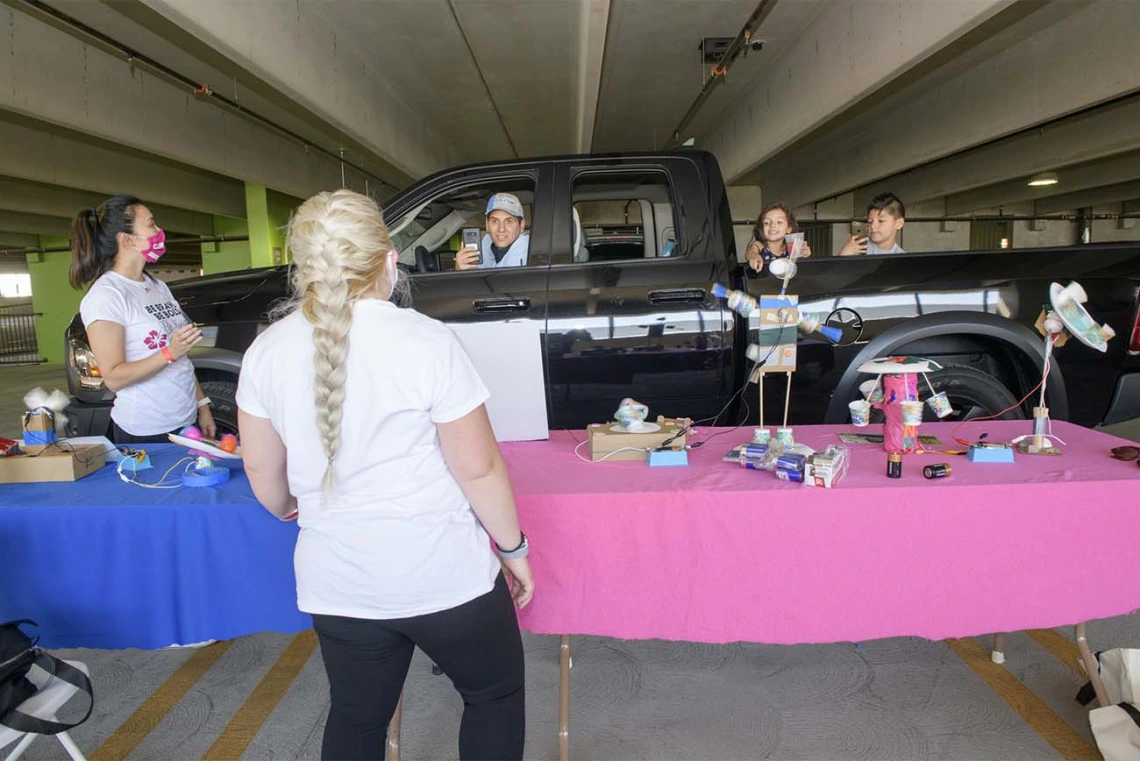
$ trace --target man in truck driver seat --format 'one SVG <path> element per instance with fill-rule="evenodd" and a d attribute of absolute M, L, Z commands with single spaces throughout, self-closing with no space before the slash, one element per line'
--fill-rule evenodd
<path fill-rule="evenodd" d="M 497 193 L 488 200 L 486 212 L 486 224 L 487 234 L 482 237 L 481 250 L 466 248 L 457 253 L 456 266 L 457 270 L 483 269 L 503 267 L 526 266 L 529 244 L 529 233 L 525 232 L 525 224 L 523 207 L 517 196 L 509 193 Z"/>

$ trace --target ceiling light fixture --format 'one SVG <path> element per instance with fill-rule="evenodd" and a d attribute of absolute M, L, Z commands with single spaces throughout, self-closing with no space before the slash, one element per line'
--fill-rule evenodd
<path fill-rule="evenodd" d="M 1055 185 L 1059 183 L 1059 178 L 1056 172 L 1049 171 L 1038 173 L 1031 177 L 1027 183 L 1029 187 L 1042 187 Z"/>

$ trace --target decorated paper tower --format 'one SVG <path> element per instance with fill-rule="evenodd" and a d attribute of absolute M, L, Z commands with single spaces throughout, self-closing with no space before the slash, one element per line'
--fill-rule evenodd
<path fill-rule="evenodd" d="M 883 386 L 883 399 L 871 405 L 884 412 L 884 449 L 891 453 L 912 454 L 919 448 L 918 443 L 917 425 L 904 421 L 902 402 L 921 402 L 918 391 L 918 375 L 942 369 L 938 363 L 924 358 L 900 356 L 876 359 L 863 363 L 858 372 L 879 375 Z M 918 414 L 921 421 L 921 405 Z"/>

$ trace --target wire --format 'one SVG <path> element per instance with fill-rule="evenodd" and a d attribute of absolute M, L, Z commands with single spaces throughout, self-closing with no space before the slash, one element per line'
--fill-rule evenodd
<path fill-rule="evenodd" d="M 127 462 L 126 458 L 120 461 L 117 470 L 121 479 L 128 483 L 145 488 L 162 489 L 174 489 L 183 487 L 181 483 L 170 485 L 163 485 L 168 476 L 180 465 L 185 462 L 189 463 L 184 470 L 189 471 L 196 459 L 192 457 L 184 457 L 173 464 L 156 483 L 145 483 L 137 481 L 137 477 L 138 471 L 132 471 L 132 476 L 128 479 L 123 472 L 123 463 Z"/>
<path fill-rule="evenodd" d="M 584 462 L 591 463 L 601 462 L 606 460 L 614 455 L 626 451 L 647 452 L 651 449 L 632 447 L 623 447 L 613 450 L 605 455 L 595 460 L 584 457 L 580 454 L 580 448 L 590 442 L 586 440 L 578 444 L 575 449 L 575 453 L 578 458 Z"/>
<path fill-rule="evenodd" d="M 958 444 L 969 447 L 971 442 L 957 437 L 956 433 L 963 426 L 970 423 L 996 419 L 1009 412 L 1020 407 L 1044 385 L 1050 371 L 1050 361 L 1046 360 L 1043 371 L 1042 380 L 1035 386 L 1019 401 L 1010 407 L 992 415 L 981 417 L 973 418 L 961 421 L 951 432 L 951 436 Z"/>

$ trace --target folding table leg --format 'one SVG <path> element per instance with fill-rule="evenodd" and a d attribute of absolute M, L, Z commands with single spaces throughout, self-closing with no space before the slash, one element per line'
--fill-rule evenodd
<path fill-rule="evenodd" d="M 569 761 L 570 729 L 570 635 L 562 635 L 560 640 L 559 717 L 558 735 L 559 745 L 559 761 Z"/>
<path fill-rule="evenodd" d="M 991 654 L 991 659 L 994 664 L 1005 664 L 1004 643 L 1005 633 L 995 633 L 993 636 L 993 644 Z"/>
<path fill-rule="evenodd" d="M 57 740 L 61 743 L 73 761 L 87 761 L 85 757 L 76 745 L 68 733 L 65 731 L 56 735 Z"/>
<path fill-rule="evenodd" d="M 18 761 L 22 756 L 30 744 L 36 739 L 37 735 L 33 733 L 26 733 L 21 739 L 13 751 L 6 757 L 5 761 Z"/>
<path fill-rule="evenodd" d="M 1089 647 L 1086 635 L 1086 623 L 1082 622 L 1075 625 L 1075 635 L 1081 661 L 1092 684 L 1100 707 L 1111 705 L 1099 671 L 1099 665 L 1095 656 Z"/>
<path fill-rule="evenodd" d="M 400 761 L 400 739 L 403 698 L 404 698 L 402 691 L 397 706 L 389 725 L 387 736 L 387 761 Z"/>

